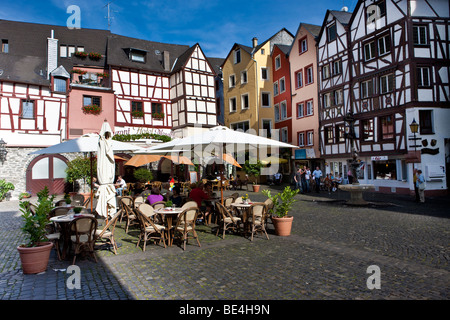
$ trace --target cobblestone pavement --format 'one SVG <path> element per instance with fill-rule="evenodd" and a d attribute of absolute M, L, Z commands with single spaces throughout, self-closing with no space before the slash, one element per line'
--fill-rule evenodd
<path fill-rule="evenodd" d="M 270 241 L 260 234 L 253 240 L 228 233 L 223 241 L 210 226 L 199 226 L 200 247 L 193 241 L 189 243 L 185 252 L 177 245 L 165 249 L 161 246 L 149 243 L 146 252 L 136 245 L 138 230 L 131 228 L 127 235 L 124 231 L 124 223 L 119 224 L 116 230 L 121 245 L 118 256 L 106 250 L 97 250 L 98 264 L 90 258 L 77 259 L 81 274 L 81 289 L 69 289 L 67 285 L 71 273 L 67 272 L 70 262 L 57 260 L 53 251 L 47 272 L 36 275 L 23 275 L 16 247 L 25 241 L 20 230 L 21 221 L 17 201 L 0 202 L 0 300 L 29 300 L 33 299 L 56 300 L 130 300 L 351 300 L 364 299 L 448 300 L 449 294 L 450 272 L 449 268 L 450 200 L 445 198 L 428 199 L 425 205 L 415 204 L 410 197 L 375 193 L 365 195 L 371 204 L 367 207 L 352 207 L 345 204 L 348 194 L 341 191 L 330 195 L 326 193 L 299 195 L 291 213 L 294 217 L 292 236 L 280 238 L 274 234 L 272 224 L 268 225 Z M 381 272 L 381 288 L 369 290 L 366 283 L 372 274 L 368 272 L 368 266 L 377 265 Z M 245 191 L 238 192 L 248 194 L 253 201 L 265 200 L 263 195 Z"/>

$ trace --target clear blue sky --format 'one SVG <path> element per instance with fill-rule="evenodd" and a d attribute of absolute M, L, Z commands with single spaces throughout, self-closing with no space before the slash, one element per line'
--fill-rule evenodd
<path fill-rule="evenodd" d="M 209 57 L 225 57 L 235 42 L 250 46 L 252 37 L 257 37 L 261 43 L 281 29 L 285 28 L 295 35 L 297 29 L 300 22 L 321 25 L 327 9 L 334 10 L 339 10 L 345 5 L 352 12 L 358 0 L 271 0 L 160 0 L 144 1 L 138 0 L 116 0 L 111 2 L 112 23 L 111 32 L 122 35 L 141 39 L 178 44 L 192 45 L 198 42 Z M 52 0 L 46 1 L 24 0 L 0 0 L 0 19 L 58 25 L 65 25 L 71 14 L 66 12 L 69 5 L 77 5 L 81 12 L 81 28 L 108 29 L 106 0 Z"/>

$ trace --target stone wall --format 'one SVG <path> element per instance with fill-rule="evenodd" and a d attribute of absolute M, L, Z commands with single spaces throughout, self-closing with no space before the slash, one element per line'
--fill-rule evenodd
<path fill-rule="evenodd" d="M 42 149 L 40 148 L 12 147 L 6 147 L 7 153 L 6 161 L 4 161 L 3 166 L 0 162 L 0 179 L 10 182 L 15 186 L 15 190 L 9 192 L 5 201 L 10 200 L 17 200 L 22 192 L 27 191 L 26 186 L 26 172 L 30 162 L 39 155 L 29 155 L 29 153 Z M 76 153 L 70 154 L 61 154 L 69 160 L 69 161 L 82 154 Z M 85 190 L 89 190 L 88 186 Z M 81 180 L 80 185 L 83 184 Z"/>

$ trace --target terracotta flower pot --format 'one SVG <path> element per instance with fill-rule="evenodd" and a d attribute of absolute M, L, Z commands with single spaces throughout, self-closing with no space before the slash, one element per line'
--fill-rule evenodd
<path fill-rule="evenodd" d="M 260 188 L 260 185 L 253 185 L 253 192 L 259 192 Z"/>
<path fill-rule="evenodd" d="M 282 218 L 276 217 L 272 217 L 271 219 L 273 223 L 275 230 L 276 235 L 281 236 L 289 236 L 291 232 L 292 224 L 293 220 L 293 216 L 287 216 Z"/>
<path fill-rule="evenodd" d="M 21 246 L 17 247 L 20 257 L 22 265 L 22 269 L 24 274 L 34 274 L 42 272 L 46 270 L 48 265 L 49 258 L 53 243 L 49 242 L 42 242 L 36 247 L 27 247 Z"/>

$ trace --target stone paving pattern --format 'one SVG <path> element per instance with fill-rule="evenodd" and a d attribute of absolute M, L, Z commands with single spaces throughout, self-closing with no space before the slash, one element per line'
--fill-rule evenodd
<path fill-rule="evenodd" d="M 372 204 L 366 208 L 345 206 L 345 200 L 349 198 L 346 192 L 297 195 L 297 200 L 291 213 L 294 217 L 292 236 L 280 238 L 274 234 L 272 224 L 268 225 L 270 241 L 260 234 L 253 240 L 228 233 L 224 239 L 217 237 L 210 226 L 198 226 L 201 248 L 192 240 L 184 252 L 178 244 L 165 249 L 161 246 L 149 242 L 145 253 L 136 245 L 138 230 L 132 227 L 127 235 L 124 231 L 125 222 L 117 225 L 116 235 L 121 245 L 118 256 L 106 250 L 97 250 L 98 264 L 88 257 L 76 259 L 81 271 L 81 289 L 67 289 L 66 282 L 70 275 L 65 270 L 72 262 L 57 260 L 53 251 L 46 272 L 36 275 L 23 275 L 16 247 L 25 241 L 20 229 L 21 223 L 18 201 L 0 202 L 0 300 L 7 300 L 228 300 L 371 300 L 376 299 L 445 300 L 449 298 L 450 272 L 449 268 L 450 210 L 450 199 L 442 198 L 427 199 L 425 204 L 414 203 L 411 197 L 373 193 L 364 196 Z M 381 271 L 381 289 L 368 290 L 366 283 L 368 277 L 367 268 L 371 265 L 378 265 Z M 240 194 L 248 193 L 252 201 L 265 200 L 265 195 L 240 190 Z M 282 187 L 271 187 L 276 192 Z"/>

